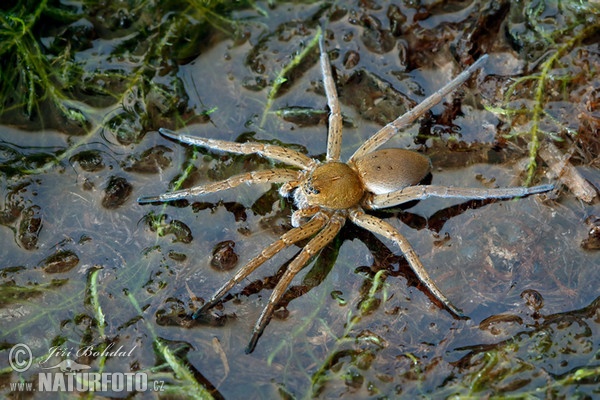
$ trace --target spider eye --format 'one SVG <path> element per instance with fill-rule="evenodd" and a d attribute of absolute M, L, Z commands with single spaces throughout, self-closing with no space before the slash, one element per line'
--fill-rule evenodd
<path fill-rule="evenodd" d="M 311 182 L 308 182 L 305 186 L 305 192 L 308 194 L 315 195 L 317 195 L 321 192 L 313 186 Z"/>

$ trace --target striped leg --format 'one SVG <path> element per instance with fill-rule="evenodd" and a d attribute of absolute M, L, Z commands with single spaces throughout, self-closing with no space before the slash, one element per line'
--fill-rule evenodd
<path fill-rule="evenodd" d="M 369 209 L 376 209 L 389 207 L 399 205 L 410 201 L 426 199 L 430 197 L 453 198 L 477 200 L 494 199 L 506 199 L 550 191 L 555 187 L 551 184 L 532 187 L 496 188 L 498 189 L 473 188 L 458 188 L 432 185 L 410 186 L 398 191 L 380 195 L 373 195 L 366 199 L 364 206 Z"/>
<path fill-rule="evenodd" d="M 430 277 L 412 247 L 403 235 L 390 224 L 378 218 L 364 213 L 363 211 L 355 210 L 349 216 L 352 222 L 361 227 L 370 231 L 381 235 L 391 240 L 397 244 L 414 272 L 423 285 L 424 284 L 433 296 L 441 303 L 455 316 L 459 318 L 464 318 L 464 314 L 449 301 Z"/>
<path fill-rule="evenodd" d="M 251 260 L 220 288 L 216 292 L 201 308 L 194 313 L 193 318 L 195 319 L 212 307 L 230 290 L 238 283 L 244 279 L 265 262 L 271 258 L 283 249 L 301 240 L 308 238 L 318 231 L 324 226 L 328 219 L 326 215 L 322 213 L 318 213 L 308 222 L 300 227 L 294 228 L 282 235 L 279 240 L 274 242 L 266 248 L 257 256 Z"/>
<path fill-rule="evenodd" d="M 270 297 L 267 305 L 262 312 L 255 325 L 251 339 L 246 349 L 246 353 L 251 353 L 254 349 L 258 340 L 264 329 L 270 320 L 276 306 L 297 273 L 305 266 L 308 261 L 324 247 L 334 239 L 344 224 L 345 218 L 335 213 L 330 219 L 326 226 L 312 239 L 309 242 L 289 265 L 281 279 L 277 284 Z"/>
<path fill-rule="evenodd" d="M 155 202 L 165 202 L 178 200 L 193 196 L 217 192 L 235 187 L 245 183 L 251 184 L 258 183 L 285 183 L 291 180 L 298 180 L 301 175 L 300 171 L 285 169 L 273 169 L 269 170 L 254 171 L 234 176 L 222 181 L 202 185 L 187 189 L 180 190 L 155 196 L 146 196 L 138 198 L 138 203 L 143 204 Z"/>
<path fill-rule="evenodd" d="M 467 69 L 455 77 L 454 79 L 420 103 L 411 110 L 385 126 L 367 140 L 351 157 L 350 161 L 355 160 L 376 149 L 393 137 L 398 131 L 413 122 L 438 103 L 447 95 L 464 83 L 473 73 L 485 63 L 487 59 L 487 54 L 481 57 Z"/>
<path fill-rule="evenodd" d="M 323 82 L 329 109 L 330 109 L 328 134 L 327 153 L 326 157 L 327 161 L 339 161 L 341 153 L 342 131 L 342 116 L 336 88 L 332 75 L 331 67 L 329 59 L 324 47 L 323 36 L 320 36 L 319 43 L 321 56 L 320 61 L 323 78 Z"/>
<path fill-rule="evenodd" d="M 180 142 L 196 146 L 206 147 L 216 150 L 240 154 L 258 154 L 264 157 L 273 159 L 287 164 L 296 166 L 305 170 L 310 169 L 316 165 L 315 161 L 309 157 L 301 153 L 284 147 L 273 145 L 253 142 L 239 143 L 179 134 L 167 129 L 162 128 L 158 130 L 162 135 Z"/>

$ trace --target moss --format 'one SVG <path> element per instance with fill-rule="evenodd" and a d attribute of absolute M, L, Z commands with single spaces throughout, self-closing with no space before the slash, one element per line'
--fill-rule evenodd
<path fill-rule="evenodd" d="M 592 5 L 569 1 L 565 2 L 537 2 L 529 1 L 513 7 L 509 22 L 509 34 L 520 50 L 531 63 L 541 61 L 535 69 L 526 75 L 515 79 L 505 92 L 505 106 L 489 109 L 506 118 L 511 126 L 511 131 L 504 136 L 511 139 L 522 138 L 528 142 L 529 161 L 527 167 L 526 185 L 530 185 L 534 179 L 537 167 L 537 158 L 541 143 L 545 140 L 562 141 L 565 135 L 572 136 L 577 134 L 569 128 L 569 121 L 557 118 L 550 111 L 548 105 L 552 100 L 564 98 L 570 86 L 578 84 L 577 81 L 593 79 L 598 71 L 591 70 L 585 71 L 575 65 L 578 56 L 577 47 L 600 32 L 600 8 Z"/>

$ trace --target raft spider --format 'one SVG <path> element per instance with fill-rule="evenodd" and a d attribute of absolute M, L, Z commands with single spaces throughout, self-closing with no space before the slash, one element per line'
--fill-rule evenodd
<path fill-rule="evenodd" d="M 184 135 L 160 128 L 161 135 L 187 144 L 240 154 L 256 154 L 296 167 L 292 169 L 279 168 L 245 173 L 217 182 L 155 196 L 140 197 L 138 203 L 167 202 L 232 188 L 243 183 L 279 183 L 281 196 L 293 196 L 297 210 L 293 212 L 291 219 L 293 228 L 287 232 L 252 259 L 229 280 L 193 315 L 194 320 L 218 303 L 226 293 L 260 266 L 283 249 L 305 239 L 312 238 L 292 261 L 273 291 L 253 330 L 246 352 L 252 352 L 284 293 L 297 273 L 322 249 L 333 240 L 348 219 L 357 225 L 396 243 L 418 278 L 438 301 L 456 318 L 464 318 L 463 313 L 448 300 L 429 276 L 414 250 L 401 233 L 389 223 L 367 213 L 363 210 L 380 209 L 430 197 L 473 199 L 505 199 L 549 191 L 554 185 L 492 189 L 462 188 L 419 184 L 431 171 L 430 159 L 416 152 L 394 148 L 377 149 L 404 127 L 413 122 L 463 83 L 486 62 L 486 54 L 443 87 L 408 112 L 385 126 L 360 146 L 347 162 L 341 162 L 342 116 L 328 56 L 321 36 L 319 43 L 321 69 L 329 113 L 326 161 L 321 162 L 296 151 L 279 146 L 249 142 L 239 143 Z"/>

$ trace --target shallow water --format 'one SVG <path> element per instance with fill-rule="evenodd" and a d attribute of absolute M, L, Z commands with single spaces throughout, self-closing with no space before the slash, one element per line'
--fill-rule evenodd
<path fill-rule="evenodd" d="M 377 213 L 405 234 L 441 291 L 470 318 L 459 321 L 437 305 L 418 283 L 395 244 L 349 224 L 294 281 L 285 297 L 286 309 L 278 311 L 250 355 L 244 353 L 252 328 L 286 264 L 301 249 L 292 245 L 231 291 L 232 297 L 207 320 L 196 324 L 188 318 L 233 272 L 211 267 L 214 250 L 226 243 L 228 263 L 237 255 L 237 269 L 290 228 L 291 201 L 280 199 L 274 186 L 247 186 L 167 205 L 138 205 L 136 197 L 167 192 L 177 185 L 190 186 L 273 165 L 257 156 L 234 156 L 185 146 L 159 136 L 160 126 L 223 140 L 252 140 L 285 145 L 319 159 L 324 156 L 327 130 L 322 112 L 326 108 L 316 50 L 291 70 L 277 93 L 269 94 L 279 74 L 324 26 L 345 119 L 342 158 L 347 158 L 372 133 L 443 85 L 480 54 L 489 53 L 492 63 L 443 103 L 391 142 L 393 146 L 415 149 L 433 158 L 433 184 L 469 187 L 502 187 L 523 185 L 531 137 L 506 138 L 511 132 L 532 129 L 531 116 L 516 115 L 511 121 L 498 108 L 533 108 L 535 87 L 529 82 L 509 91 L 511 80 L 540 70 L 549 53 L 563 52 L 543 101 L 566 111 L 541 117 L 539 131 L 563 137 L 562 149 L 591 182 L 600 182 L 596 136 L 600 125 L 597 102 L 598 41 L 591 35 L 578 42 L 568 40 L 593 25 L 595 9 L 525 3 L 536 23 L 525 24 L 517 6 L 429 2 L 416 6 L 380 1 L 343 6 L 318 3 L 264 3 L 232 10 L 215 2 L 146 4 L 147 11 L 110 6 L 102 11 L 60 3 L 59 8 L 78 16 L 66 30 L 43 12 L 34 38 L 47 45 L 48 71 L 60 63 L 59 53 L 78 62 L 79 79 L 59 87 L 70 115 L 46 94 L 31 112 L 3 87 L 4 111 L 0 116 L 1 226 L 0 268 L 1 386 L 4 395 L 15 395 L 14 381 L 37 383 L 41 369 L 69 358 L 95 372 L 141 372 L 166 392 L 140 393 L 133 396 L 190 396 L 204 388 L 215 398 L 388 397 L 522 396 L 569 397 L 598 395 L 600 252 L 580 246 L 593 233 L 598 201 L 584 203 L 562 186 L 552 194 L 492 203 L 429 199 L 406 209 Z M 35 362 L 26 372 L 15 372 L 7 358 L 18 342 L 30 347 Z M 574 28 L 553 46 L 535 35 L 566 23 Z M 535 182 L 555 181 L 539 158 Z M 80 350 L 121 349 L 126 353 L 104 356 Z M 75 121 L 79 111 L 86 121 Z"/>

